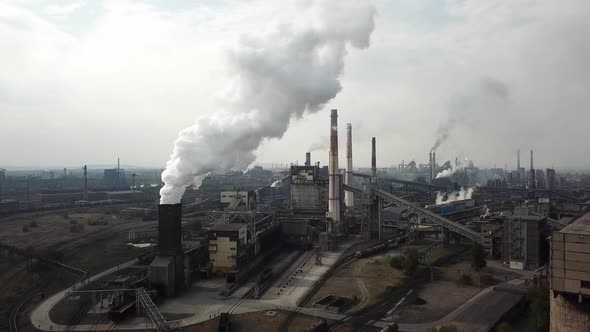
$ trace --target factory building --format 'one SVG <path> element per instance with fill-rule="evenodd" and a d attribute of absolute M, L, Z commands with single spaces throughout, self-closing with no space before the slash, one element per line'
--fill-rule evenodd
<path fill-rule="evenodd" d="M 247 224 L 243 223 L 237 223 L 233 224 L 219 224 L 215 225 L 208 231 L 209 245 L 209 257 L 212 264 L 212 273 L 230 273 L 237 274 L 242 264 L 246 261 L 247 255 L 246 247 L 247 245 Z"/>
<path fill-rule="evenodd" d="M 502 257 L 502 241 L 504 225 L 503 223 L 491 222 L 487 222 L 481 224 L 481 231 L 482 245 L 488 254 L 488 256 L 492 258 L 497 259 Z"/>
<path fill-rule="evenodd" d="M 296 214 L 310 214 L 325 215 L 327 208 L 327 181 L 318 177 L 316 166 L 291 166 L 290 173 L 290 209 Z"/>
<path fill-rule="evenodd" d="M 561 230 L 553 232 L 551 239 L 550 284 L 550 332 L 590 331 L 590 212 Z"/>
<path fill-rule="evenodd" d="M 105 169 L 103 175 L 103 182 L 105 186 L 114 186 L 121 185 L 126 183 L 125 174 L 125 170 L 119 168 L 115 168 L 113 169 Z"/>
<path fill-rule="evenodd" d="M 220 201 L 221 207 L 225 210 L 243 210 L 250 211 L 256 209 L 256 192 L 252 190 L 247 191 L 245 190 L 234 190 L 232 191 L 224 191 L 220 192 Z"/>
<path fill-rule="evenodd" d="M 504 222 L 502 234 L 502 258 L 505 264 L 509 264 L 510 268 L 521 269 L 538 267 L 544 264 L 547 260 L 545 239 L 547 236 L 547 229 L 546 218 L 544 217 L 531 214 L 527 206 L 515 208 L 514 214 L 508 217 Z"/>

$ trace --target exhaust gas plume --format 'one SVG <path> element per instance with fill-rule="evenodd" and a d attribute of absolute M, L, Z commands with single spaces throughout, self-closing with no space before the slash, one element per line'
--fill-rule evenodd
<path fill-rule="evenodd" d="M 451 165 L 451 168 L 446 169 L 440 172 L 436 175 L 436 179 L 449 177 L 458 172 L 462 171 L 466 168 L 471 168 L 475 167 L 473 161 L 466 158 L 464 162 L 463 163 L 456 161 L 455 165 Z"/>
<path fill-rule="evenodd" d="M 320 151 L 328 151 L 329 149 L 329 137 L 325 136 L 320 136 L 318 140 L 314 142 L 308 147 L 307 151 L 311 152 Z"/>
<path fill-rule="evenodd" d="M 438 192 L 436 199 L 436 205 L 440 205 L 462 200 L 471 199 L 473 193 L 476 187 L 465 188 L 461 187 L 460 191 L 449 193 L 444 193 Z M 445 198 L 446 195 L 446 200 Z"/>
<path fill-rule="evenodd" d="M 448 106 L 448 119 L 443 123 L 439 125 L 436 136 L 435 142 L 431 148 L 431 152 L 436 151 L 440 145 L 448 139 L 454 127 L 463 122 L 467 121 L 471 113 L 478 112 L 493 112 L 495 108 L 504 107 L 510 96 L 510 92 L 507 86 L 501 81 L 488 77 L 481 77 L 461 93 L 458 93 L 452 96 Z"/>
<path fill-rule="evenodd" d="M 344 58 L 349 47 L 362 49 L 368 47 L 374 26 L 375 8 L 366 1 L 319 0 L 315 1 L 298 1 L 298 13 L 293 21 L 275 25 L 268 33 L 242 38 L 237 47 L 229 52 L 230 69 L 233 73 L 233 79 L 226 93 L 223 107 L 210 115 L 199 118 L 194 125 L 181 131 L 175 142 L 173 152 L 162 175 L 164 186 L 160 192 L 162 204 L 171 204 L 179 202 L 187 186 L 194 184 L 199 185 L 202 178 L 208 173 L 214 171 L 224 172 L 233 169 L 244 169 L 255 160 L 255 151 L 264 139 L 281 138 L 288 128 L 291 118 L 301 118 L 305 112 L 316 112 L 342 90 L 339 79 L 344 66 Z"/>

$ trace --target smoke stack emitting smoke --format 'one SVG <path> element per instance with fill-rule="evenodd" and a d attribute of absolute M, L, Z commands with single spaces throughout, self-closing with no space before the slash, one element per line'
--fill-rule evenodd
<path fill-rule="evenodd" d="M 288 128 L 291 118 L 301 118 L 305 112 L 316 112 L 337 95 L 342 89 L 339 79 L 343 69 L 345 56 L 349 46 L 361 49 L 369 46 L 370 36 L 374 28 L 375 7 L 363 1 L 320 0 L 299 2 L 304 6 L 297 7 L 301 11 L 291 23 L 277 25 L 272 31 L 260 37 L 243 38 L 237 47 L 229 53 L 230 67 L 235 75 L 227 94 L 225 107 L 207 116 L 199 118 L 194 125 L 181 131 L 174 145 L 173 152 L 162 175 L 164 186 L 160 192 L 162 204 L 173 204 L 179 202 L 187 186 L 194 184 L 199 185 L 202 178 L 211 171 L 225 172 L 231 169 L 244 169 L 255 160 L 255 151 L 264 139 L 281 138 Z"/>
<path fill-rule="evenodd" d="M 463 91 L 452 96 L 449 102 L 448 109 L 448 117 L 445 122 L 441 123 L 438 128 L 435 141 L 430 152 L 436 151 L 449 137 L 454 127 L 467 119 L 472 112 L 489 112 L 499 108 L 505 107 L 510 95 L 507 85 L 500 81 L 490 77 L 480 77 Z"/>

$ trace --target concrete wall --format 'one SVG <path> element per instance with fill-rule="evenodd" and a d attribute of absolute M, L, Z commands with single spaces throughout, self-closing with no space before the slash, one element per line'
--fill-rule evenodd
<path fill-rule="evenodd" d="M 158 288 L 164 291 L 164 295 L 169 296 L 174 296 L 176 291 L 175 286 L 175 272 L 174 257 L 164 257 L 158 256 L 154 261 L 148 268 L 148 275 L 150 287 L 154 288 Z"/>
<path fill-rule="evenodd" d="M 590 295 L 590 236 L 586 236 L 571 234 L 565 234 L 558 232 L 554 232 L 551 239 L 551 290 L 576 294 Z"/>
<path fill-rule="evenodd" d="M 237 266 L 238 248 L 238 243 L 235 241 L 230 241 L 230 237 L 217 237 L 216 240 L 210 240 L 209 246 L 210 256 L 213 268 L 213 272 L 216 273 L 221 272 L 219 273 L 230 272 L 236 270 Z"/>
<path fill-rule="evenodd" d="M 551 290 L 550 299 L 550 332 L 571 332 L 590 331 L 590 302 L 578 304 L 574 297 L 561 295 L 557 295 Z"/>

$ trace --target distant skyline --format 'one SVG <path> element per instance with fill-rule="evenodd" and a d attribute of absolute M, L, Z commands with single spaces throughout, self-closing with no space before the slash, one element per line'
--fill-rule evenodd
<path fill-rule="evenodd" d="M 437 151 L 439 163 L 459 157 L 472 159 L 477 165 L 516 168 L 516 150 L 521 148 L 521 165 L 528 167 L 528 150 L 535 149 L 535 163 L 539 168 L 590 169 L 589 95 L 590 77 L 589 0 L 517 0 L 511 1 L 489 0 L 408 0 L 398 1 L 376 0 L 377 15 L 370 48 L 362 51 L 350 50 L 342 80 L 343 91 L 318 113 L 294 120 L 283 138 L 262 143 L 256 164 L 303 162 L 306 150 L 315 145 L 321 150 L 312 151 L 312 159 L 326 165 L 330 108 L 339 109 L 340 162 L 344 162 L 346 122 L 353 125 L 355 168 L 370 164 L 370 137 L 377 137 L 378 167 L 387 167 L 412 160 L 424 163 L 437 137 L 448 130 L 448 137 Z M 42 165 L 56 167 L 115 163 L 118 156 L 125 164 L 163 169 L 179 131 L 191 125 L 199 117 L 217 109 L 219 92 L 227 86 L 226 50 L 242 37 L 266 28 L 268 23 L 291 12 L 282 1 L 261 0 L 151 1 L 88 1 L 11 0 L 0 2 L 0 168 Z"/>

